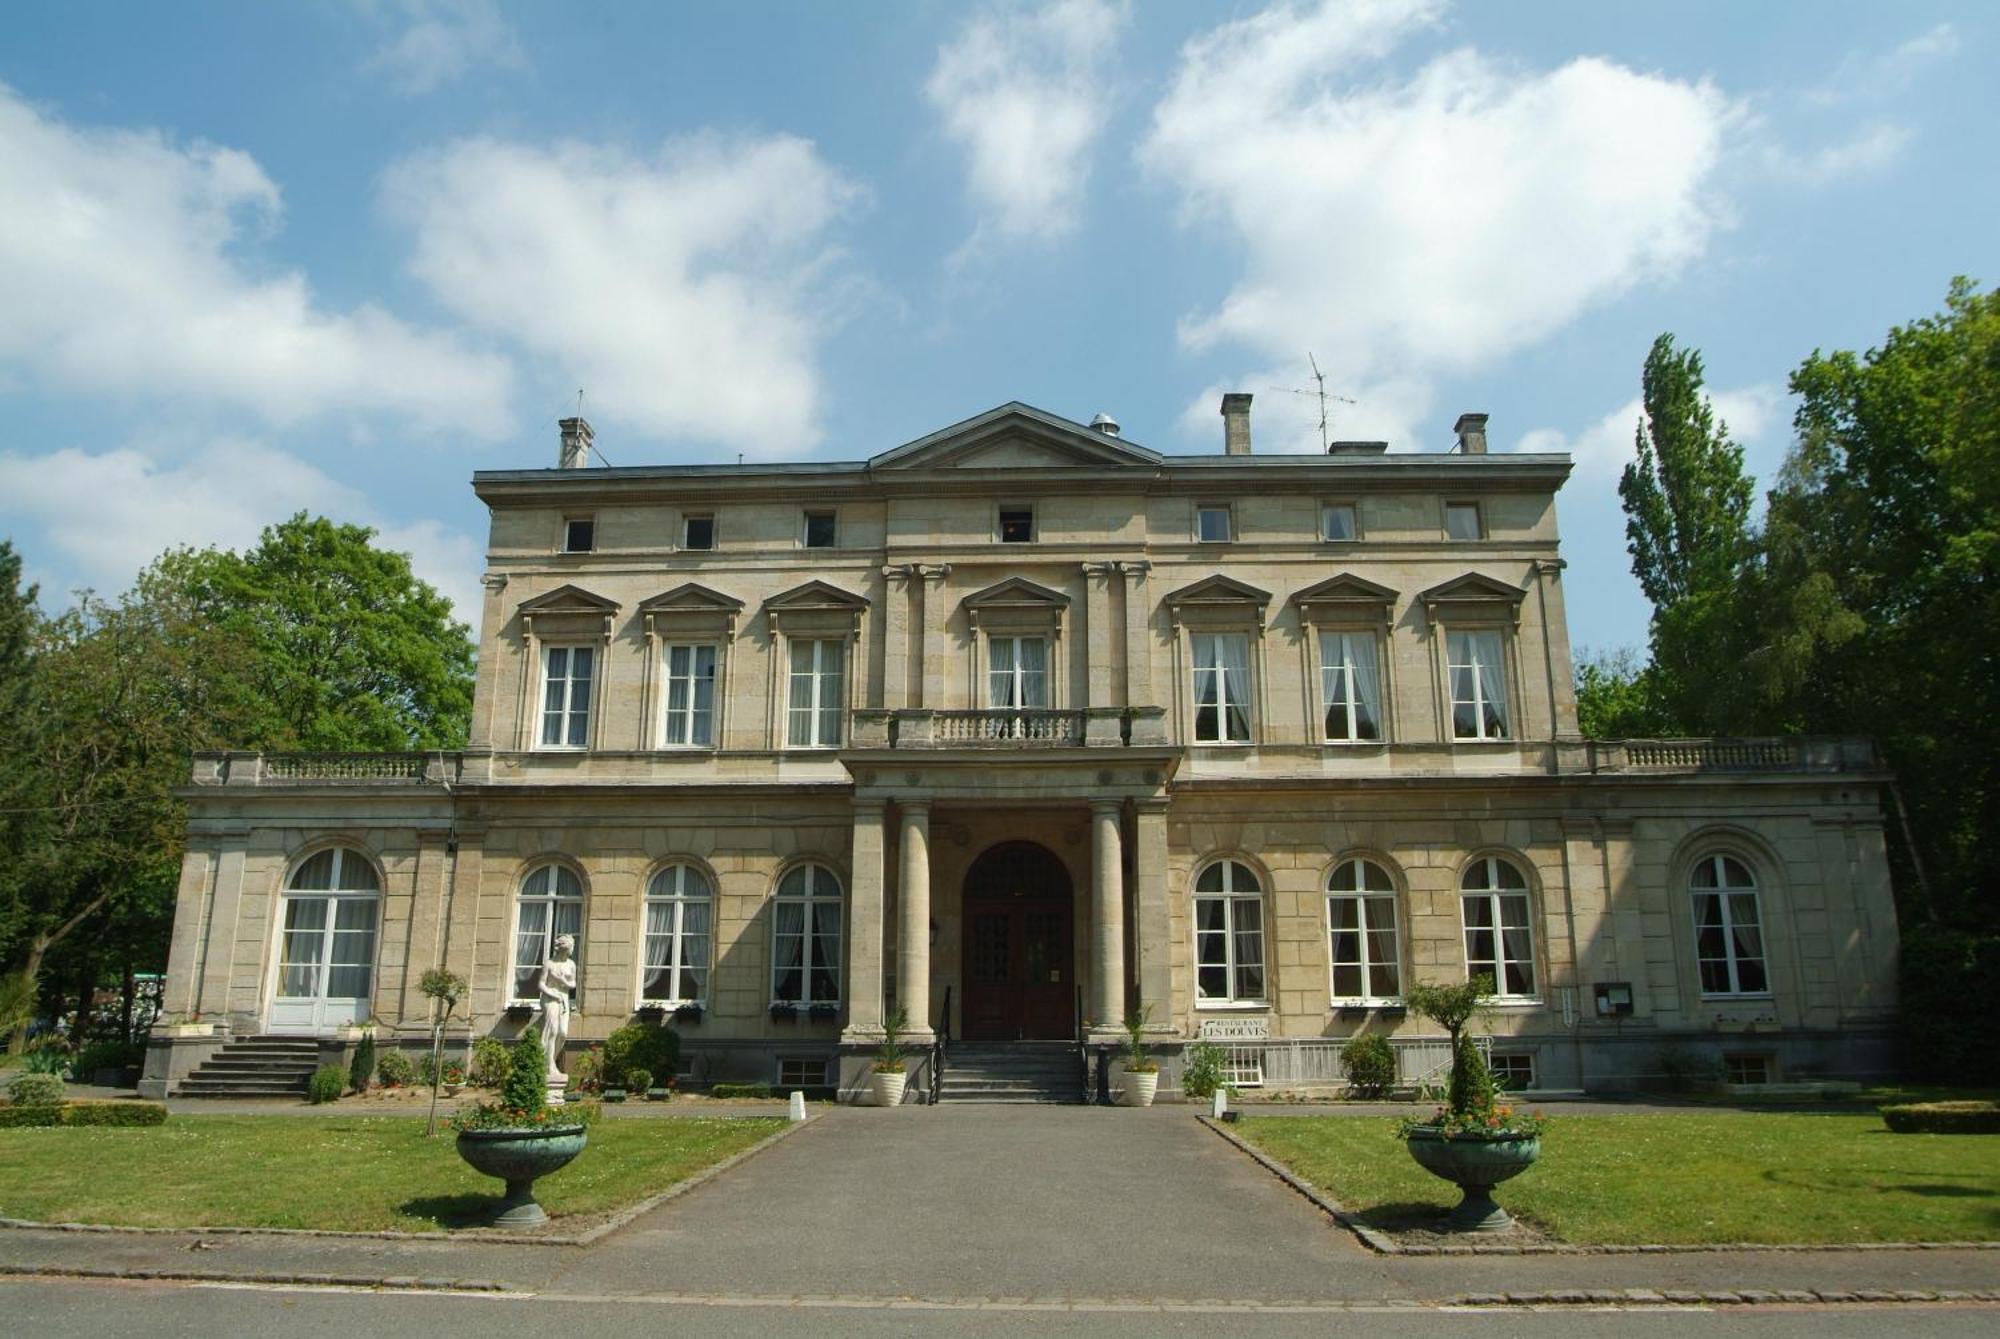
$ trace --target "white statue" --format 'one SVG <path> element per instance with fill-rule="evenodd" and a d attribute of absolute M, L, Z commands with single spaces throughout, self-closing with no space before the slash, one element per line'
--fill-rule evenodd
<path fill-rule="evenodd" d="M 567 1040 L 572 995 L 576 984 L 576 967 L 572 957 L 575 942 L 573 935 L 561 934 L 555 938 L 548 960 L 544 964 L 539 976 L 542 1040 L 548 1067 L 548 1077 L 553 1088 L 564 1073 L 559 1063 Z"/>

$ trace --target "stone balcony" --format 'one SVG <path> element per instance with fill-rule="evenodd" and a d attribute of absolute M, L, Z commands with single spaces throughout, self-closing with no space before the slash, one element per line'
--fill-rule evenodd
<path fill-rule="evenodd" d="M 852 747 L 857 750 L 964 749 L 1022 750 L 1027 749 L 1163 747 L 1168 744 L 1163 707 L 1104 707 L 1079 709 L 859 710 L 853 713 Z"/>

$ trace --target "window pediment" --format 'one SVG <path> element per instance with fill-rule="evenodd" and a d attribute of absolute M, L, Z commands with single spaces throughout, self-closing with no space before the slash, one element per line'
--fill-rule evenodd
<path fill-rule="evenodd" d="M 566 584 L 524 601 L 516 609 L 525 631 L 533 632 L 539 624 L 545 633 L 553 626 L 569 630 L 594 629 L 609 637 L 613 621 L 620 608 L 618 603 L 572 584 Z"/>
<path fill-rule="evenodd" d="M 1425 590 L 1418 596 L 1432 624 L 1455 615 L 1490 618 L 1503 615 L 1518 625 L 1520 605 L 1527 593 L 1524 589 L 1478 572 L 1470 572 Z"/>
<path fill-rule="evenodd" d="M 1162 459 L 1157 453 L 1017 401 L 1009 403 L 880 454 L 868 461 L 871 470 L 911 471 L 933 469 L 1076 468 L 1099 470 L 1109 467 L 1156 467 Z"/>
<path fill-rule="evenodd" d="M 783 626 L 798 630 L 854 632 L 870 603 L 865 597 L 816 579 L 771 597 L 764 604 L 765 615 L 774 628 Z"/>
<path fill-rule="evenodd" d="M 1068 595 L 1020 577 L 1011 577 L 967 596 L 961 601 L 972 627 L 989 629 L 1054 629 L 1060 624 L 1070 604 Z"/>
<path fill-rule="evenodd" d="M 642 601 L 637 607 L 648 633 L 658 635 L 715 631 L 733 639 L 738 616 L 744 607 L 743 601 L 695 582 L 688 582 Z"/>
<path fill-rule="evenodd" d="M 1299 608 L 1303 620 L 1310 622 L 1323 622 L 1343 620 L 1388 621 L 1399 592 L 1350 573 L 1340 573 L 1292 594 L 1290 602 Z"/>
<path fill-rule="evenodd" d="M 1191 621 L 1222 622 L 1240 625 L 1248 622 L 1261 628 L 1265 610 L 1271 599 L 1271 593 L 1224 575 L 1216 574 L 1169 593 L 1165 599 L 1176 624 Z"/>

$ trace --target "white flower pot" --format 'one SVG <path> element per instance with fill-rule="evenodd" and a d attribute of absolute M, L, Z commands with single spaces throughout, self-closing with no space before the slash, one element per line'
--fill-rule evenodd
<path fill-rule="evenodd" d="M 874 1071 L 871 1077 L 870 1087 L 872 1103 L 877 1106 L 894 1107 L 903 1103 L 907 1082 L 907 1072 L 899 1071 Z"/>
<path fill-rule="evenodd" d="M 1120 1104 L 1125 1106 L 1146 1107 L 1153 1104 L 1157 1090 L 1159 1076 L 1157 1071 L 1147 1072 L 1126 1071 L 1121 1075 Z"/>

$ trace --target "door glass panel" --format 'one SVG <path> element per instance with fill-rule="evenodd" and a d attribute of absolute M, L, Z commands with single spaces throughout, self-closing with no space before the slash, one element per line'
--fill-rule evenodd
<path fill-rule="evenodd" d="M 286 998 L 311 998 L 317 994 L 319 973 L 325 946 L 327 898 L 289 898 L 286 903 L 284 940 L 280 976 L 279 995 Z"/>
<path fill-rule="evenodd" d="M 370 997 L 377 904 L 373 898 L 343 898 L 335 902 L 326 997 L 334 999 L 365 999 Z"/>

